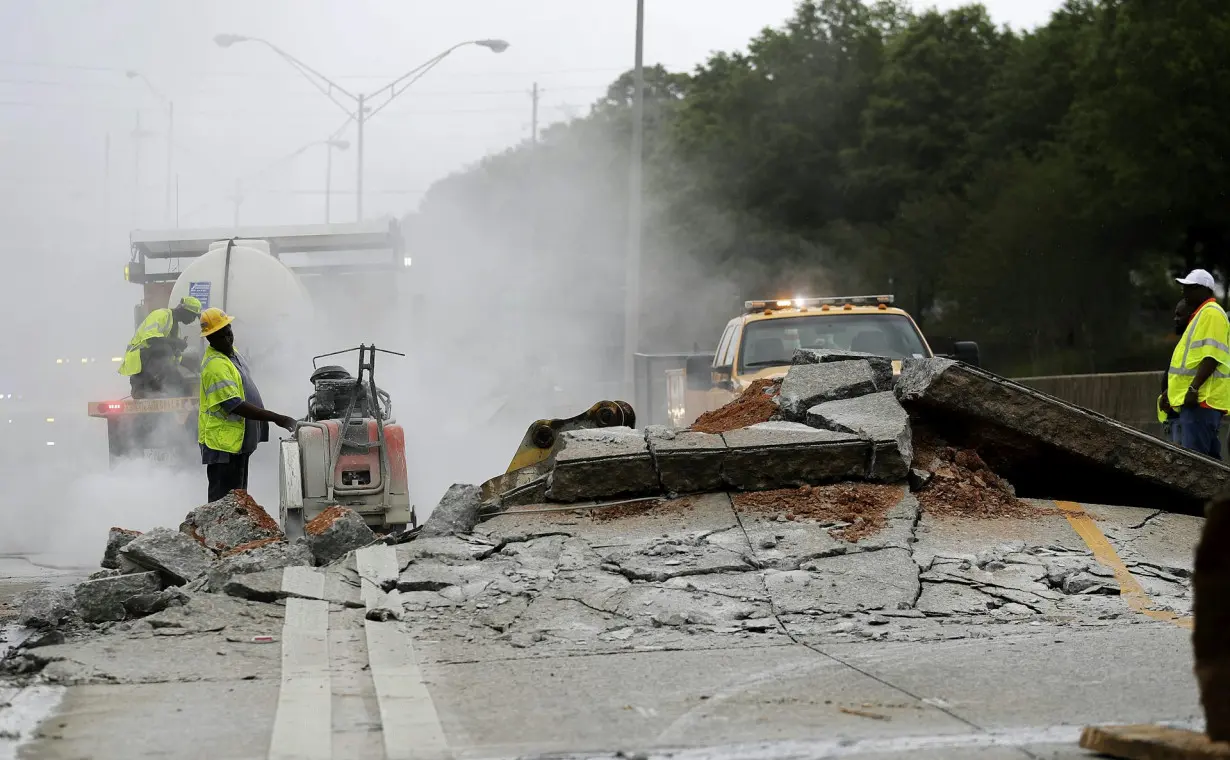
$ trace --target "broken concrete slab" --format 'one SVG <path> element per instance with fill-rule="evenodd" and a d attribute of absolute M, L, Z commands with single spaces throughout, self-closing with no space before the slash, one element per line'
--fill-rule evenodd
<path fill-rule="evenodd" d="M 129 598 L 124 602 L 124 606 L 130 617 L 143 617 L 160 612 L 171 607 L 187 604 L 190 596 L 178 587 L 170 587 L 157 592 L 143 593 Z"/>
<path fill-rule="evenodd" d="M 355 550 L 371 544 L 375 539 L 375 535 L 362 516 L 353 510 L 338 506 L 333 506 L 323 511 L 315 518 L 306 524 L 304 530 L 308 547 L 318 564 L 327 564 Z"/>
<path fill-rule="evenodd" d="M 894 379 L 893 359 L 889 358 L 860 352 L 831 349 L 797 349 L 792 360 L 792 365 L 811 364 L 820 364 L 847 361 L 862 361 L 867 363 L 874 373 L 877 390 L 891 390 Z"/>
<path fill-rule="evenodd" d="M 660 582 L 673 578 L 714 573 L 741 572 L 752 569 L 742 553 L 710 545 L 690 546 L 666 543 L 658 545 L 641 552 L 619 554 L 606 559 L 616 567 L 618 572 L 631 580 Z M 669 552 L 659 550 L 664 548 L 677 549 Z"/>
<path fill-rule="evenodd" d="M 810 577 L 810 589 L 805 591 L 801 585 L 769 585 L 770 594 L 777 608 L 783 611 L 797 612 L 812 608 L 846 611 L 862 609 L 907 609 L 912 607 L 920 592 L 918 569 L 907 549 L 887 548 L 878 551 L 849 554 L 811 560 L 800 565 L 800 571 Z M 765 576 L 768 584 L 771 573 Z"/>
<path fill-rule="evenodd" d="M 480 520 L 481 496 L 479 487 L 467 484 L 453 484 L 445 493 L 429 516 L 420 533 L 420 537 L 438 536 L 469 533 Z"/>
<path fill-rule="evenodd" d="M 462 585 L 466 581 L 460 570 L 454 566 L 431 560 L 421 561 L 411 562 L 401 573 L 397 582 L 397 590 L 405 592 L 427 591 L 438 592 L 450 586 Z"/>
<path fill-rule="evenodd" d="M 56 628 L 76 613 L 75 587 L 70 586 L 37 589 L 27 592 L 17 600 L 18 608 L 17 623 L 28 628 L 41 629 Z"/>
<path fill-rule="evenodd" d="M 807 410 L 806 423 L 813 427 L 855 435 L 873 445 L 874 453 L 868 479 L 885 482 L 897 482 L 906 479 L 913 460 L 912 433 L 909 417 L 892 392 L 883 391 L 856 398 L 825 402 Z"/>
<path fill-rule="evenodd" d="M 783 380 L 776 400 L 784 418 L 791 421 L 804 421 L 808 409 L 820 403 L 857 397 L 888 389 L 888 386 L 877 386 L 876 375 L 867 361 L 842 361 L 817 364 L 797 364 L 791 367 Z"/>
<path fill-rule="evenodd" d="M 934 582 L 923 582 L 920 596 L 913 608 L 930 616 L 943 617 L 957 615 L 985 615 L 988 611 L 1002 606 L 1003 602 L 971 587 L 960 583 Z"/>
<path fill-rule="evenodd" d="M 214 555 L 200 543 L 184 533 L 166 528 L 158 527 L 133 540 L 120 550 L 121 560 L 126 559 L 146 570 L 156 570 L 163 574 L 168 583 L 181 586 L 207 573 L 214 559 Z"/>
<path fill-rule="evenodd" d="M 895 392 L 916 423 L 923 422 L 951 445 L 975 449 L 994 471 L 1014 484 L 1020 496 L 1158 508 L 1195 515 L 1203 514 L 1204 503 L 1230 485 L 1230 468 L 1218 461 L 1182 449 L 1103 416 L 976 368 L 947 359 L 906 359 Z"/>
<path fill-rule="evenodd" d="M 547 497 L 551 501 L 570 502 L 653 495 L 663 491 L 643 433 L 624 426 L 567 432 L 562 436 L 549 481 Z"/>
<path fill-rule="evenodd" d="M 275 520 L 244 490 L 234 490 L 221 499 L 201 506 L 191 511 L 180 526 L 180 530 L 196 539 L 209 549 L 221 553 L 230 551 L 238 547 L 267 539 L 283 537 L 282 531 Z"/>
<path fill-rule="evenodd" d="M 870 457 L 868 444 L 856 436 L 811 428 L 803 424 L 783 422 L 769 422 L 721 434 L 728 448 L 723 470 L 723 479 L 728 487 L 735 490 L 765 490 L 813 485 L 865 477 Z"/>
<path fill-rule="evenodd" d="M 484 541 L 477 537 L 442 536 L 419 538 L 406 544 L 398 545 L 395 549 L 399 569 L 405 569 L 411 562 L 427 559 L 462 561 L 477 561 L 489 556 L 496 550 L 497 545 Z"/>
<path fill-rule="evenodd" d="M 141 531 L 129 530 L 113 526 L 109 531 L 103 559 L 100 564 L 102 568 L 111 569 L 119 569 L 119 551 L 130 542 L 141 535 Z"/>
<path fill-rule="evenodd" d="M 510 507 L 541 503 L 545 501 L 553 462 L 549 460 L 505 473 L 484 482 L 480 488 L 480 515 L 497 512 Z"/>
<path fill-rule="evenodd" d="M 289 593 L 283 590 L 283 569 L 271 569 L 251 573 L 229 576 L 224 582 L 221 591 L 227 595 L 258 602 L 271 603 L 287 597 Z"/>
<path fill-rule="evenodd" d="M 309 566 L 313 564 L 314 557 L 305 540 L 301 539 L 292 542 L 279 540 L 225 556 L 209 570 L 207 576 L 208 581 L 207 590 L 214 592 L 222 592 L 227 581 L 234 576 L 294 566 Z"/>
<path fill-rule="evenodd" d="M 158 572 L 151 572 L 123 575 L 84 582 L 77 586 L 74 596 L 76 605 L 84 621 L 89 622 L 119 621 L 126 618 L 125 602 L 135 596 L 154 593 L 161 591 L 162 585 Z"/>
<path fill-rule="evenodd" d="M 647 438 L 650 452 L 658 471 L 662 487 L 667 493 L 676 494 L 699 493 L 721 490 L 723 486 L 722 471 L 727 450 L 725 442 L 720 435 L 694 432 L 676 432 L 661 427 L 648 431 Z"/>

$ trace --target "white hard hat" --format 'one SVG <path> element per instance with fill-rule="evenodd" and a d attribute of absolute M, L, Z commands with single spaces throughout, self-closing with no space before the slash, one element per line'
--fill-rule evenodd
<path fill-rule="evenodd" d="M 1215 284 L 1214 279 L 1210 273 L 1203 269 L 1194 269 L 1184 278 L 1176 278 L 1177 282 L 1184 285 L 1198 285 L 1203 286 L 1211 290 L 1215 288 Z"/>

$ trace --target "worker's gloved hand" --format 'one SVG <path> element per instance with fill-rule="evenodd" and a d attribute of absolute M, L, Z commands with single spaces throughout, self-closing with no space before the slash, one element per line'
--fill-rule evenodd
<path fill-rule="evenodd" d="M 1165 414 L 1174 414 L 1175 411 L 1169 402 L 1167 396 L 1164 394 L 1159 397 L 1159 407 Z"/>
<path fill-rule="evenodd" d="M 283 415 L 275 422 L 278 426 L 292 433 L 296 430 L 299 425 L 298 421 L 291 417 Z"/>
<path fill-rule="evenodd" d="M 1183 405 L 1186 408 L 1199 407 L 1199 393 L 1197 388 L 1193 387 L 1189 387 L 1185 394 Z"/>

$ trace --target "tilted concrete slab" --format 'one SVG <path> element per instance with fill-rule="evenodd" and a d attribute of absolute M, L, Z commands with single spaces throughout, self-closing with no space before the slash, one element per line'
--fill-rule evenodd
<path fill-rule="evenodd" d="M 854 435 L 814 429 L 800 423 L 765 423 L 721 434 L 728 448 L 722 477 L 728 487 L 735 490 L 765 490 L 818 484 L 866 477 L 870 457 L 869 444 Z"/>
<path fill-rule="evenodd" d="M 561 447 L 555 455 L 555 464 L 550 477 L 547 495 L 552 501 L 571 502 L 593 499 L 651 495 L 661 492 L 661 485 L 643 432 L 623 427 L 566 432 L 562 438 Z"/>
<path fill-rule="evenodd" d="M 881 390 L 887 390 L 892 388 L 894 377 L 893 360 L 889 358 L 860 352 L 831 349 L 797 349 L 792 360 L 792 365 L 811 364 L 820 364 L 847 361 L 859 361 L 866 362 L 872 369 L 875 379 L 876 387 Z"/>
<path fill-rule="evenodd" d="M 823 402 L 858 397 L 889 388 L 877 386 L 876 374 L 867 361 L 841 361 L 816 364 L 797 364 L 792 366 L 783 380 L 776 400 L 784 418 L 794 421 L 802 421 L 811 407 Z"/>
<path fill-rule="evenodd" d="M 916 424 L 924 423 L 953 445 L 975 448 L 991 468 L 1014 484 L 1021 496 L 1145 507 L 1201 515 L 1205 503 L 1230 485 L 1230 467 L 1214 460 L 1174 446 L 1111 419 L 976 368 L 946 359 L 907 359 L 896 385 L 896 393 Z"/>

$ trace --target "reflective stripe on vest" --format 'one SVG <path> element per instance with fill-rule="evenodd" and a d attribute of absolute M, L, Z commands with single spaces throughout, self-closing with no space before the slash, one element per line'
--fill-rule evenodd
<path fill-rule="evenodd" d="M 1183 405 L 1187 391 L 1198 371 L 1199 365 L 1205 358 L 1215 358 L 1218 367 L 1199 389 L 1198 398 L 1200 402 L 1212 408 L 1224 411 L 1230 409 L 1230 322 L 1221 306 L 1211 298 L 1203 304 L 1190 319 L 1181 339 L 1173 351 L 1167 378 L 1167 399 L 1176 410 Z M 1193 350 L 1198 356 L 1192 356 Z"/>
<path fill-rule="evenodd" d="M 174 318 L 171 310 L 166 308 L 153 311 L 144 319 L 127 346 L 126 352 L 119 370 L 120 375 L 130 376 L 138 374 L 142 371 L 140 350 L 148 347 L 150 339 L 168 337 L 174 329 Z"/>
<path fill-rule="evenodd" d="M 199 442 L 212 450 L 229 453 L 238 453 L 244 444 L 245 418 L 226 412 L 220 404 L 233 398 L 246 399 L 241 374 L 230 359 L 210 346 L 206 350 L 202 360 L 201 371 L 200 400 L 198 419 Z"/>

